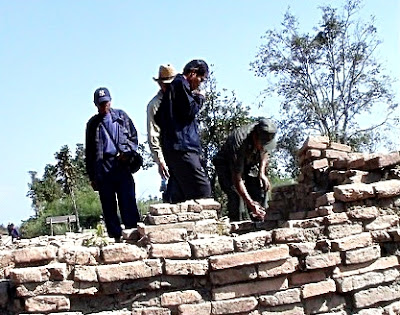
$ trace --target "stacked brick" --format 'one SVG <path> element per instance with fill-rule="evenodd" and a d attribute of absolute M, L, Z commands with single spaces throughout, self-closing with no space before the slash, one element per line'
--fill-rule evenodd
<path fill-rule="evenodd" d="M 285 193 L 293 208 L 284 209 L 278 217 L 279 206 L 274 208 L 274 223 L 230 222 L 219 219 L 219 204 L 212 200 L 196 200 L 176 205 L 162 204 L 151 206 L 145 222 L 136 229 L 124 231 L 125 242 L 101 247 L 84 247 L 80 245 L 81 239 L 42 238 L 35 245 L 26 243 L 18 248 L 0 252 L 0 269 L 3 280 L 0 284 L 0 314 L 116 314 L 120 315 L 179 314 L 265 314 L 357 314 L 400 314 L 400 231 L 399 224 L 400 198 L 399 155 L 395 153 L 371 156 L 355 155 L 343 146 L 326 142 L 323 138 L 308 139 L 302 150 L 302 174 L 299 183 L 280 188 L 273 193 Z M 299 205 L 308 205 L 306 210 Z"/>

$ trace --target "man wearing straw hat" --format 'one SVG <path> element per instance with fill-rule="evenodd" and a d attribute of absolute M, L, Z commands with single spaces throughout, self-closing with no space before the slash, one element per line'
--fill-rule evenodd
<path fill-rule="evenodd" d="M 159 84 L 160 88 L 158 92 L 149 103 L 147 107 L 147 121 L 148 141 L 151 153 L 152 153 L 153 159 L 158 165 L 158 170 L 162 180 L 160 191 L 163 191 L 163 201 L 167 203 L 168 199 L 165 184 L 169 177 L 169 173 L 168 168 L 166 164 L 164 156 L 162 152 L 160 134 L 160 128 L 155 121 L 154 117 L 159 108 L 162 98 L 169 85 L 173 80 L 177 73 L 173 66 L 170 64 L 160 65 L 159 69 L 158 78 L 152 78 Z"/>
<path fill-rule="evenodd" d="M 164 94 L 160 107 L 155 116 L 155 120 L 161 129 L 162 150 L 169 170 L 170 176 L 167 190 L 170 200 L 169 202 L 176 203 L 192 199 L 208 198 L 211 194 L 211 189 L 207 174 L 202 166 L 200 159 L 201 150 L 200 137 L 198 128 L 197 115 L 205 101 L 204 92 L 199 90 L 200 84 L 208 79 L 209 69 L 207 64 L 204 60 L 195 59 L 188 63 L 184 68 L 182 74 L 177 74 Z"/>
<path fill-rule="evenodd" d="M 248 218 L 247 210 L 254 220 L 264 220 L 267 205 L 262 203 L 265 198 L 270 187 L 269 181 L 266 175 L 269 158 L 269 155 L 275 146 L 275 135 L 277 130 L 275 124 L 269 119 L 263 118 L 254 123 L 237 128 L 229 135 L 226 141 L 216 155 L 213 161 L 221 188 L 227 195 L 228 199 L 227 205 L 229 218 L 233 221 L 239 221 Z"/>

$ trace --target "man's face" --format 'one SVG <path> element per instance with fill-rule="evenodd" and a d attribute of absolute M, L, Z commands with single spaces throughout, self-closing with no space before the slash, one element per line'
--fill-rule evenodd
<path fill-rule="evenodd" d="M 188 81 L 190 86 L 191 91 L 195 90 L 199 88 L 200 84 L 206 81 L 208 77 L 207 75 L 200 75 L 194 72 L 191 72 L 187 78 Z"/>
<path fill-rule="evenodd" d="M 110 111 L 111 101 L 107 101 L 103 102 L 97 105 L 98 111 L 99 114 L 101 115 L 105 115 L 109 113 Z"/>

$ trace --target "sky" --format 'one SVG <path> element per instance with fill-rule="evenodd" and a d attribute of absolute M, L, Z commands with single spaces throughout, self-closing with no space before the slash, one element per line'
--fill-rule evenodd
<path fill-rule="evenodd" d="M 102 85 L 109 88 L 112 98 L 112 106 L 125 110 L 132 119 L 138 131 L 140 144 L 147 140 L 146 119 L 146 108 L 148 103 L 157 92 L 159 86 L 151 79 L 157 75 L 160 64 L 171 63 L 180 73 L 188 61 L 200 58 L 212 65 L 219 89 L 225 88 L 229 91 L 235 91 L 238 99 L 253 108 L 251 114 L 269 116 L 277 112 L 279 102 L 271 97 L 261 109 L 257 108 L 260 93 L 266 85 L 265 79 L 256 77 L 248 65 L 254 60 L 262 41 L 261 37 L 268 29 L 279 29 L 285 13 L 289 6 L 291 11 L 298 19 L 303 32 L 313 32 L 313 27 L 318 25 L 321 16 L 319 6 L 329 4 L 340 7 L 343 1 L 307 0 L 251 0 L 158 1 L 52 0 L 21 1 L 0 0 L 0 88 L 2 99 L 2 121 L 0 125 L 1 153 L 0 164 L 0 224 L 11 222 L 18 224 L 34 215 L 30 200 L 26 195 L 30 179 L 28 171 L 36 171 L 42 176 L 45 165 L 55 163 L 54 154 L 64 145 L 68 145 L 74 153 L 76 143 L 84 143 L 86 121 L 97 112 L 93 102 L 93 91 Z M 400 49 L 400 0 L 365 0 L 360 17 L 366 19 L 371 15 L 375 16 L 379 36 L 384 40 L 377 53 L 378 58 L 387 68 L 386 74 L 399 79 L 400 69 L 399 55 Z M 155 167 L 135 174 L 137 198 L 159 195 L 160 178 Z M 396 83 L 395 90 L 399 91 L 400 84 Z"/>

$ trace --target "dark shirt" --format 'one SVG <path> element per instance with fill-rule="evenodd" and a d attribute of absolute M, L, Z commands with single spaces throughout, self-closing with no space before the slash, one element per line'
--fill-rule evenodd
<path fill-rule="evenodd" d="M 109 138 L 106 141 L 104 128 L 101 124 L 104 116 L 98 114 L 95 115 L 88 121 L 86 129 L 86 170 L 91 181 L 101 180 L 103 173 L 108 171 L 110 167 L 110 161 L 112 161 L 112 153 L 117 151 L 110 150 L 110 147 L 106 145 L 105 141 L 109 142 Z M 110 108 L 111 120 L 107 123 L 116 129 L 110 132 L 115 136 L 115 142 L 118 144 L 118 151 L 128 153 L 133 151 L 137 151 L 138 146 L 137 131 L 128 115 L 122 110 Z"/>
<path fill-rule="evenodd" d="M 190 89 L 189 83 L 182 74 L 178 74 L 172 82 L 165 93 L 161 102 L 160 107 L 155 116 L 155 120 L 161 129 L 161 142 L 163 150 L 175 150 L 179 151 L 200 153 L 201 149 L 200 138 L 198 128 L 198 123 L 196 117 L 204 102 L 205 98 L 201 95 L 193 94 Z"/>

